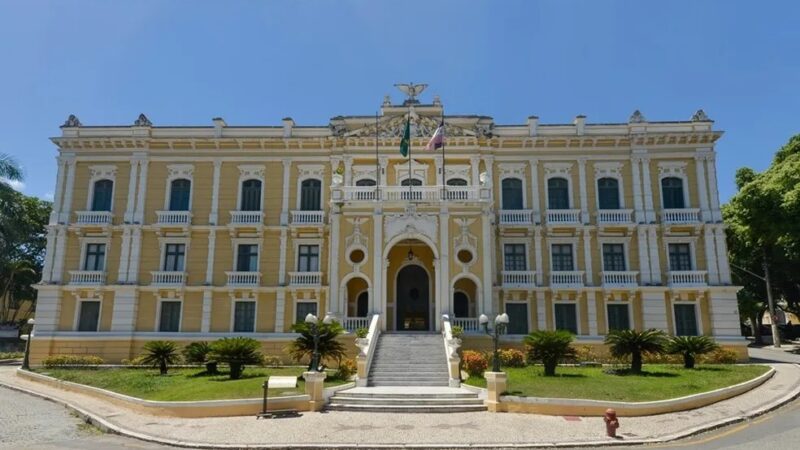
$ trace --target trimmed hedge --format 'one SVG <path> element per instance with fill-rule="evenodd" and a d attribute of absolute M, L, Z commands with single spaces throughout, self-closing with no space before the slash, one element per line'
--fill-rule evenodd
<path fill-rule="evenodd" d="M 45 367 L 50 368 L 65 366 L 96 366 L 106 363 L 101 357 L 93 355 L 50 355 L 41 362 Z"/>

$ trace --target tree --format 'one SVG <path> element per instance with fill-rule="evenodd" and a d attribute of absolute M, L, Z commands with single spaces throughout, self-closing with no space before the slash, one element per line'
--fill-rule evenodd
<path fill-rule="evenodd" d="M 554 376 L 559 361 L 568 358 L 575 356 L 575 351 L 571 344 L 574 338 L 571 332 L 563 330 L 558 330 L 554 331 L 536 331 L 528 335 L 523 339 L 527 350 L 527 358 L 529 362 L 540 361 L 544 364 L 544 376 Z"/>
<path fill-rule="evenodd" d="M 696 356 L 714 351 L 719 347 L 711 337 L 707 336 L 677 336 L 671 338 L 667 343 L 665 347 L 666 352 L 670 354 L 679 354 L 683 356 L 684 362 L 684 367 L 688 369 L 693 369 L 695 365 Z"/>
<path fill-rule="evenodd" d="M 246 337 L 235 337 L 231 338 L 223 338 L 216 341 L 211 344 L 211 359 L 228 364 L 230 368 L 229 379 L 240 379 L 246 365 L 251 364 L 261 364 L 263 361 L 263 355 L 260 351 L 261 346 L 259 342 L 254 339 Z"/>
<path fill-rule="evenodd" d="M 168 366 L 176 364 L 180 361 L 177 346 L 174 342 L 168 341 L 149 341 L 144 346 L 144 354 L 142 360 L 143 364 L 155 366 L 159 366 L 161 376 L 168 374 Z"/>
<path fill-rule="evenodd" d="M 185 346 L 182 352 L 185 362 L 190 363 L 205 364 L 207 374 L 217 374 L 217 362 L 209 358 L 210 357 L 212 350 L 208 342 L 203 341 L 199 342 L 193 342 Z"/>
<path fill-rule="evenodd" d="M 756 298 L 753 297 L 751 291 L 742 289 L 737 293 L 738 307 L 741 319 L 746 319 L 750 321 L 755 344 L 762 344 L 761 327 L 760 328 L 762 313 L 765 311 L 766 307 L 765 303 Z"/>
<path fill-rule="evenodd" d="M 663 353 L 666 340 L 666 335 L 662 330 L 651 329 L 640 331 L 627 329 L 625 330 L 614 330 L 608 333 L 605 339 L 605 343 L 610 346 L 610 351 L 613 356 L 618 357 L 622 357 L 631 356 L 631 366 L 630 371 L 634 374 L 641 374 L 642 368 L 642 359 L 644 354 L 658 354 Z"/>
<path fill-rule="evenodd" d="M 16 162 L 11 156 L 4 153 L 0 153 L 0 196 L 4 196 L 13 191 L 14 190 L 9 181 L 23 181 L 23 175 L 22 170 Z"/>
<path fill-rule="evenodd" d="M 320 319 L 317 324 L 319 332 L 318 350 L 320 357 L 320 361 L 333 360 L 339 363 L 348 355 L 345 346 L 336 338 L 345 331 L 340 324 L 334 321 L 330 324 L 325 324 Z M 314 341 L 311 324 L 301 322 L 292 326 L 292 331 L 300 334 L 300 336 L 289 344 L 287 350 L 294 360 L 299 362 L 308 356 L 310 360 L 314 350 Z M 319 368 L 313 368 L 309 362 L 308 370 L 319 370 Z"/>

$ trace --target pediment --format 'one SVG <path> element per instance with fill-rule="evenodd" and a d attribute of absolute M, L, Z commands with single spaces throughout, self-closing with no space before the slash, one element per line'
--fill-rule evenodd
<path fill-rule="evenodd" d="M 401 138 L 404 132 L 408 114 L 380 118 L 377 127 L 377 135 L 381 138 Z M 440 124 L 441 118 L 435 117 L 422 116 L 412 112 L 411 115 L 411 128 L 410 132 L 412 137 L 431 137 Z M 445 135 L 455 137 L 476 136 L 476 131 L 454 125 L 446 122 L 445 125 Z M 373 123 L 364 127 L 344 133 L 344 137 L 374 137 L 376 134 L 376 124 Z"/>

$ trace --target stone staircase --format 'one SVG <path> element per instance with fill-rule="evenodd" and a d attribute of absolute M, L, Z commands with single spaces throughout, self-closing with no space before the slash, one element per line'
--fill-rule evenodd
<path fill-rule="evenodd" d="M 385 412 L 454 412 L 481 411 L 486 409 L 483 402 L 475 392 L 462 388 L 449 387 L 449 374 L 442 337 L 438 334 L 381 334 L 377 344 L 368 379 L 368 386 L 339 391 L 331 398 L 328 409 L 335 410 Z"/>

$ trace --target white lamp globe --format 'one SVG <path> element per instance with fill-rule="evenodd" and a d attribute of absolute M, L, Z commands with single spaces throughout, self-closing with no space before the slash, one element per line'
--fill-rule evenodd
<path fill-rule="evenodd" d="M 307 314 L 305 318 L 305 322 L 309 324 L 315 324 L 317 321 L 317 317 L 310 313 L 308 314 Z"/>

